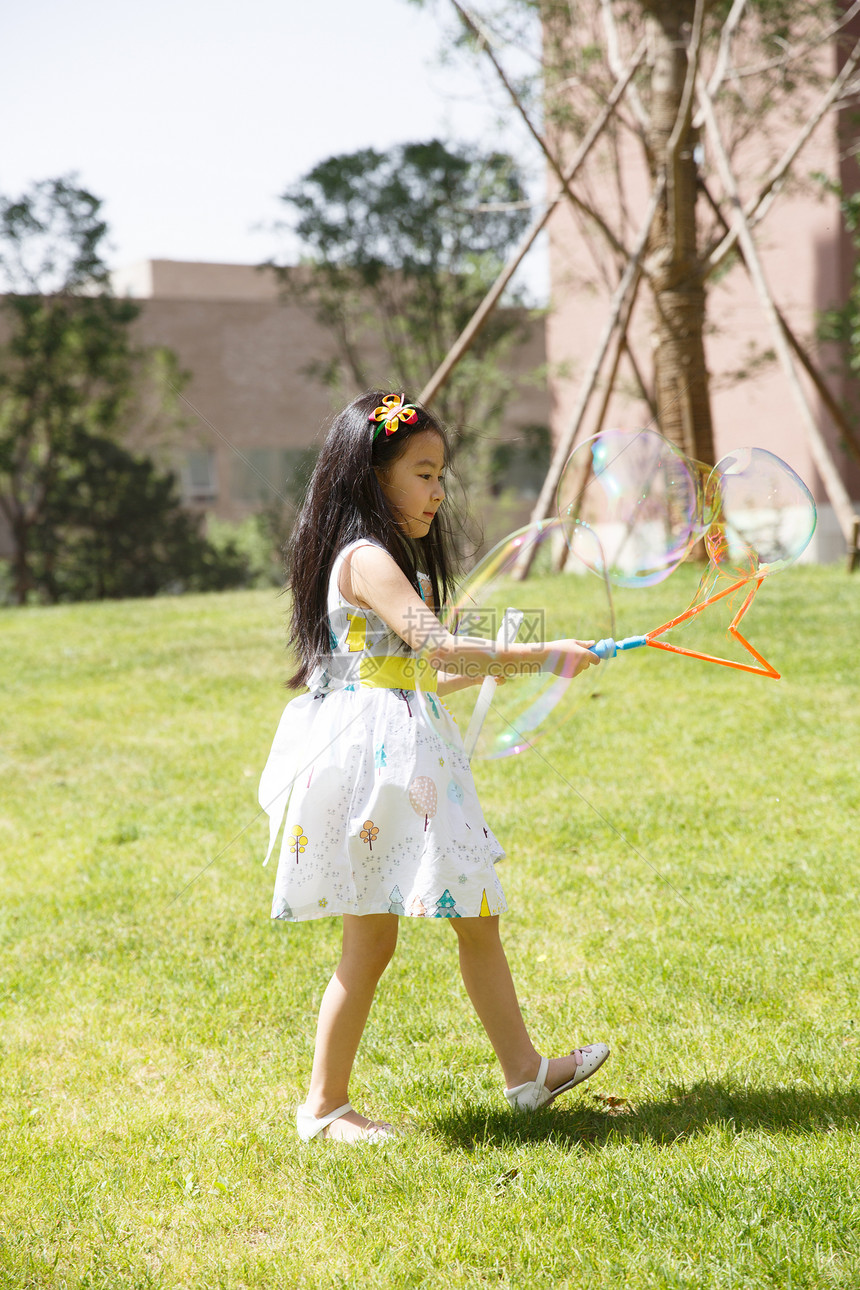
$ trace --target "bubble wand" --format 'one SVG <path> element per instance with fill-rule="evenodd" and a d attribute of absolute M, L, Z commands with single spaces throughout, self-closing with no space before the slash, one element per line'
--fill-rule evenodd
<path fill-rule="evenodd" d="M 648 633 L 618 641 L 609 636 L 591 648 L 603 660 L 645 645 L 775 679 L 781 674 L 742 636 L 739 626 L 765 577 L 795 562 L 810 541 L 816 525 L 816 507 L 808 488 L 785 461 L 762 448 L 735 448 L 711 468 L 689 458 L 655 431 L 647 429 L 637 432 L 603 431 L 574 450 L 559 483 L 559 511 L 571 550 L 576 549 L 591 571 L 605 573 L 620 586 L 649 586 L 669 576 L 702 538 L 708 549 L 710 569 L 724 580 L 723 590 L 705 594 L 700 601 Z M 669 631 L 737 592 L 747 593 L 727 632 L 751 656 L 746 662 L 725 658 L 662 639 Z M 746 571 L 730 565 L 741 558 L 747 565 Z"/>
<path fill-rule="evenodd" d="M 603 431 L 574 450 L 559 485 L 558 518 L 533 523 L 502 540 L 471 573 L 454 606 L 454 618 L 481 616 L 489 609 L 498 590 L 494 580 L 516 575 L 524 559 L 562 538 L 569 551 L 564 566 L 596 574 L 606 586 L 609 620 L 592 652 L 600 660 L 646 646 L 776 680 L 781 674 L 742 634 L 742 621 L 765 578 L 795 562 L 812 538 L 816 517 L 814 500 L 803 482 L 782 458 L 757 447 L 731 450 L 712 468 L 690 459 L 655 431 Z M 491 679 L 467 712 L 461 700 L 469 754 L 493 759 L 525 751 L 553 725 L 565 720 L 565 700 L 570 678 L 534 678 L 499 695 Z M 701 540 L 709 553 L 709 571 L 692 605 L 645 633 L 616 640 L 610 584 L 631 588 L 652 586 L 670 576 Z M 731 651 L 693 641 L 676 644 L 672 632 L 707 610 L 713 615 L 720 605 L 731 612 L 720 616 L 723 631 L 735 647 Z M 493 723 L 493 733 L 488 739 L 486 725 Z"/>
<path fill-rule="evenodd" d="M 646 645 L 779 680 L 781 675 L 750 643 L 738 629 L 738 624 L 750 606 L 764 578 L 765 574 L 760 574 L 753 579 L 741 579 L 718 593 L 707 598 L 661 626 L 641 636 L 632 636 L 619 641 L 608 638 L 598 641 L 590 650 L 603 660 L 614 658 L 617 653 Z M 677 625 L 689 620 L 720 600 L 747 585 L 752 580 L 754 584 L 728 628 L 728 633 L 762 665 L 756 666 L 689 649 L 657 638 Z"/>

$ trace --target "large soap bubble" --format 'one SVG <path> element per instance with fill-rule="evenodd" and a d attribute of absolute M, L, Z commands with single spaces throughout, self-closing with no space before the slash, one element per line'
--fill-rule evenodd
<path fill-rule="evenodd" d="M 810 491 L 786 462 L 763 448 L 739 448 L 729 453 L 712 469 L 690 459 L 653 430 L 602 432 L 577 448 L 566 465 L 559 488 L 559 512 L 573 556 L 620 586 L 647 587 L 666 579 L 703 538 L 708 562 L 690 607 L 661 626 L 619 642 L 604 642 L 609 651 L 632 649 L 644 644 L 776 678 L 779 674 L 744 636 L 740 625 L 766 576 L 790 566 L 806 549 L 816 526 L 815 506 Z M 726 646 L 713 643 L 721 628 L 735 654 L 726 658 Z M 592 558 L 595 535 L 603 560 Z"/>
<path fill-rule="evenodd" d="M 575 448 L 564 468 L 558 491 L 558 511 L 573 553 L 596 572 L 605 574 L 614 585 L 633 587 L 653 585 L 667 578 L 689 553 L 709 523 L 705 481 L 708 471 L 686 457 L 656 431 L 646 429 L 635 431 L 605 430 Z M 589 548 L 604 555 L 602 568 L 589 563 Z M 585 535 L 595 534 L 597 543 Z"/>
<path fill-rule="evenodd" d="M 780 571 L 795 562 L 809 544 L 816 526 L 816 505 L 806 485 L 784 460 L 764 449 L 749 447 L 734 450 L 722 458 L 713 469 L 707 485 L 708 494 L 714 501 L 713 523 L 707 533 L 706 542 L 711 565 L 723 577 L 750 576 Z"/>
<path fill-rule="evenodd" d="M 547 520 L 515 531 L 487 553 L 465 579 L 443 617 L 446 627 L 457 635 L 497 641 L 509 608 L 520 614 L 515 640 L 526 643 L 570 637 L 589 640 L 614 634 L 614 622 L 611 595 L 607 580 L 573 576 L 555 577 L 550 594 L 541 589 L 540 575 L 558 570 L 561 565 L 584 574 L 588 571 L 580 557 L 568 554 L 563 525 L 557 520 Z M 470 756 L 488 759 L 503 757 L 525 751 L 540 737 L 566 720 L 595 687 L 597 669 L 590 669 L 574 679 L 549 673 L 509 677 L 503 684 L 488 686 L 484 694 L 492 699 Z M 476 734 L 474 718 L 482 687 L 478 684 L 452 693 L 441 700 L 455 720 L 461 740 L 471 743 Z M 603 564 L 593 533 L 579 544 L 589 554 L 591 566 Z M 419 691 L 418 699 L 425 704 L 429 719 L 440 701 L 437 696 Z M 533 562 L 527 582 L 515 577 L 528 561 Z"/>

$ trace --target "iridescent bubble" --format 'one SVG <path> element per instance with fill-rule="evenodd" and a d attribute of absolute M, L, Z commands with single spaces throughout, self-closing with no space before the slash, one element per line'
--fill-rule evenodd
<path fill-rule="evenodd" d="M 760 573 L 767 574 L 785 569 L 795 562 L 809 544 L 815 529 L 817 517 L 815 503 L 806 485 L 785 461 L 766 450 L 754 447 L 733 450 L 719 461 L 711 473 L 707 487 L 714 504 L 711 525 L 705 539 L 711 565 L 723 576 L 750 576 Z"/>
<path fill-rule="evenodd" d="M 633 587 L 653 585 L 667 578 L 692 549 L 707 527 L 708 504 L 705 493 L 707 469 L 690 460 L 656 431 L 645 429 L 636 431 L 607 430 L 583 442 L 572 453 L 564 469 L 558 491 L 558 510 L 572 550 L 595 572 L 605 574 L 614 585 Z M 591 532 L 603 557 L 602 567 L 590 563 L 582 534 Z"/>
<path fill-rule="evenodd" d="M 614 623 L 610 590 L 607 581 L 585 577 L 587 569 L 580 556 L 568 552 L 563 525 L 555 519 L 524 527 L 503 540 L 484 556 L 464 581 L 442 620 L 454 634 L 496 642 L 509 608 L 522 614 L 515 640 L 527 643 L 571 637 L 589 640 L 613 635 Z M 590 669 L 575 679 L 543 672 L 530 676 L 510 676 L 500 686 L 493 682 L 483 693 L 490 704 L 471 754 L 479 758 L 499 758 L 525 751 L 539 738 L 565 721 L 593 691 L 602 669 Z M 475 730 L 473 719 L 483 689 L 479 683 L 445 696 L 442 702 L 456 721 L 460 739 L 470 742 Z M 586 548 L 593 563 L 602 562 L 593 533 Z M 432 718 L 431 695 L 418 695 Z M 527 582 L 518 579 L 528 563 L 531 567 Z M 554 575 L 550 590 L 540 575 Z"/>

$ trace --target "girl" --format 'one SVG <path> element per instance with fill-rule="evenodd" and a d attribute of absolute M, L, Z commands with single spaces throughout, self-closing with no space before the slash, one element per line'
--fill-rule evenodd
<path fill-rule="evenodd" d="M 458 937 L 462 980 L 502 1067 L 508 1101 L 517 1110 L 534 1111 L 589 1077 L 609 1055 L 606 1044 L 593 1044 L 549 1060 L 538 1054 L 526 1030 L 499 933 L 499 914 L 508 908 L 493 866 L 504 854 L 484 820 L 462 742 L 439 696 L 494 675 L 500 678 L 546 669 L 571 675 L 599 661 L 583 641 L 565 640 L 498 649 L 489 641 L 451 635 L 434 614 L 452 591 L 452 549 L 443 478 L 450 451 L 443 428 L 428 411 L 396 394 L 373 391 L 353 401 L 332 423 L 291 540 L 292 644 L 300 664 L 289 685 L 308 689 L 285 710 L 260 786 L 260 802 L 270 817 L 270 854 L 289 800 L 271 916 L 291 922 L 339 914 L 343 921 L 342 957 L 321 1001 L 310 1089 L 297 1118 L 301 1139 L 381 1140 L 396 1131 L 353 1110 L 347 1097 L 351 1071 L 379 978 L 395 951 L 399 917 L 448 917 Z"/>

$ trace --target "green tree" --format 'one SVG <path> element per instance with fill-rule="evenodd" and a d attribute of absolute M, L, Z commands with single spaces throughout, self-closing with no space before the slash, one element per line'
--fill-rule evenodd
<path fill-rule="evenodd" d="M 132 301 L 111 296 L 108 270 L 100 251 L 108 229 L 101 215 L 101 202 L 71 176 L 39 182 L 18 199 L 0 198 L 0 276 L 6 294 L 0 297 L 0 517 L 5 520 L 12 546 L 11 568 L 15 599 L 23 604 L 34 589 L 34 541 L 38 532 L 39 559 L 44 562 L 53 520 L 52 504 L 64 491 L 63 478 L 79 472 L 83 464 L 77 454 L 96 440 L 115 440 L 125 430 L 134 409 L 139 383 L 154 355 L 135 346 L 129 330 L 140 309 Z M 175 374 L 172 357 L 164 351 L 156 357 Z"/>
<path fill-rule="evenodd" d="M 212 591 L 246 584 L 249 577 L 248 560 L 229 539 L 217 546 L 202 534 L 202 517 L 184 511 L 175 474 L 159 470 L 149 457 L 132 453 L 111 439 L 76 428 L 69 437 L 63 468 L 51 476 L 42 517 L 30 534 L 29 571 L 33 588 L 50 602 L 149 596 L 168 591 Z"/>
<path fill-rule="evenodd" d="M 289 225 L 302 244 L 304 264 L 299 268 L 278 267 L 286 293 L 307 302 L 337 343 L 334 360 L 316 367 L 314 373 L 342 399 L 372 385 L 398 385 L 413 393 L 423 387 L 495 278 L 507 252 L 525 225 L 527 200 L 522 178 L 510 155 L 432 142 L 402 144 L 385 153 L 369 149 L 330 158 L 316 166 L 282 195 L 291 215 Z M 496 424 L 514 384 L 503 362 L 523 333 L 526 311 L 522 308 L 499 311 L 435 404 L 442 417 L 461 428 Z"/>

